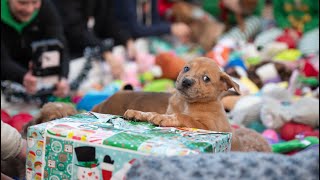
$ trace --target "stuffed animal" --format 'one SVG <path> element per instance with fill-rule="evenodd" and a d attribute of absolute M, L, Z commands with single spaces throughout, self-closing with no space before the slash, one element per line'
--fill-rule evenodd
<path fill-rule="evenodd" d="M 235 129 L 233 133 L 238 137 L 241 144 L 241 148 L 240 146 L 242 152 L 256 151 L 257 152 L 271 152 L 271 148 L 268 143 L 266 139 L 260 134 L 253 130 L 246 128 L 245 128 L 239 127 L 241 128 Z"/>
<path fill-rule="evenodd" d="M 264 113 L 261 108 L 265 107 L 264 111 L 265 110 L 269 110 L 268 107 L 278 112 L 276 107 L 283 102 L 289 102 L 291 97 L 289 93 L 286 89 L 287 88 L 271 83 L 264 86 L 260 91 L 260 95 L 252 95 L 242 96 L 235 104 L 232 110 L 230 111 L 229 116 L 232 120 L 234 122 L 238 124 L 243 125 L 249 127 L 250 123 L 261 120 L 262 113 Z M 278 124 L 282 125 L 282 121 L 278 122 L 278 121 L 273 122 L 273 116 L 264 116 L 264 120 L 269 119 L 271 124 L 262 121 L 263 124 L 268 128 L 280 127 Z"/>
<path fill-rule="evenodd" d="M 275 99 L 269 99 L 265 101 L 261 109 L 261 114 L 260 116 L 263 123 L 266 127 L 274 129 L 278 129 L 282 127 L 285 123 L 291 121 L 311 126 L 311 127 L 315 128 L 319 127 L 319 99 L 314 98 L 310 97 L 302 97 L 302 98 L 288 105 L 284 105 L 279 101 Z"/>
<path fill-rule="evenodd" d="M 244 23 L 244 18 L 251 15 L 255 15 L 260 16 L 264 5 L 264 1 L 262 0 L 222 0 L 216 1 L 208 0 L 204 0 L 202 4 L 204 9 L 216 18 L 218 18 L 221 22 L 225 23 L 228 29 L 236 23 L 243 32 L 246 27 Z"/>
<path fill-rule="evenodd" d="M 161 53 L 156 56 L 156 65 L 158 65 L 160 66 L 162 71 L 162 75 L 161 78 L 166 78 L 174 80 L 176 80 L 177 77 L 179 73 L 184 66 L 186 62 L 175 55 L 171 53 Z"/>
<path fill-rule="evenodd" d="M 278 143 L 280 138 L 279 137 L 278 133 L 274 130 L 272 129 L 265 129 L 267 130 L 263 131 L 262 136 L 270 143 L 268 144 L 273 144 Z"/>
<path fill-rule="evenodd" d="M 313 130 L 313 128 L 307 125 L 293 122 L 288 122 L 283 125 L 280 130 L 280 134 L 281 138 L 287 141 L 291 140 L 296 139 L 297 135 L 301 134 L 299 133 L 312 132 Z"/>
<path fill-rule="evenodd" d="M 135 87 L 140 87 L 140 85 L 141 85 L 139 80 L 138 71 L 139 65 L 137 63 L 133 62 L 127 62 L 124 67 L 124 71 L 122 72 L 121 79 L 124 83 L 125 84 L 130 84 Z M 143 68 L 142 66 L 139 67 Z"/>
<path fill-rule="evenodd" d="M 284 64 L 279 62 L 263 62 L 257 65 L 251 66 L 250 66 L 247 71 L 249 79 L 255 83 L 260 89 L 265 83 L 272 82 L 289 81 L 290 77 L 293 71 Z"/>
<path fill-rule="evenodd" d="M 186 2 L 176 2 L 171 8 L 171 17 L 174 21 L 186 23 L 190 27 L 192 35 L 191 34 L 191 39 L 194 43 L 198 43 L 207 51 L 211 49 L 216 42 L 219 36 L 224 32 L 225 28 L 224 24 L 217 21 L 208 13 L 199 7 Z"/>
<path fill-rule="evenodd" d="M 282 42 L 286 44 L 287 44 L 287 45 L 289 49 L 296 48 L 298 40 L 299 40 L 302 34 L 297 31 L 293 29 L 285 29 L 283 33 L 284 34 L 282 34 L 276 38 L 277 43 L 278 42 Z"/>
<path fill-rule="evenodd" d="M 136 57 L 136 62 L 138 66 L 138 71 L 139 73 L 143 73 L 148 71 L 152 69 L 152 68 L 155 64 L 155 56 L 149 53 L 137 52 Z"/>

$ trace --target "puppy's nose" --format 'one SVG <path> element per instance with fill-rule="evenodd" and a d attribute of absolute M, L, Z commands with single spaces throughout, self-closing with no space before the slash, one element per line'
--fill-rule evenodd
<path fill-rule="evenodd" d="M 194 80 L 189 79 L 185 78 L 184 80 L 183 78 L 182 85 L 184 88 L 188 88 L 192 86 L 194 84 Z"/>

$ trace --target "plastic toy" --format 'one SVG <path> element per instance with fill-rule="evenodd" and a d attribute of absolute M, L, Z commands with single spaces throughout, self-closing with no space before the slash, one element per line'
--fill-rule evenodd
<path fill-rule="evenodd" d="M 319 144 L 319 138 L 315 137 L 307 137 L 303 139 L 297 139 L 285 142 L 283 142 L 275 144 L 272 145 L 272 151 L 276 153 L 285 153 L 290 152 L 294 150 L 297 150 L 306 148 L 311 145 L 318 144 Z"/>

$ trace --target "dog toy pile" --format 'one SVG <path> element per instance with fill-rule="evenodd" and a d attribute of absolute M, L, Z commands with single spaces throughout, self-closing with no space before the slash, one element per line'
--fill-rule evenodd
<path fill-rule="evenodd" d="M 79 62 L 74 61 L 71 66 L 82 70 L 74 75 L 70 80 L 77 87 L 71 97 L 63 99 L 52 97 L 49 101 L 73 103 L 79 111 L 90 111 L 93 107 L 120 90 L 125 89 L 133 89 L 138 91 L 159 92 L 169 92 L 174 88 L 174 84 L 178 74 L 185 64 L 195 57 L 204 56 L 209 57 L 219 65 L 221 69 L 233 78 L 240 86 L 241 96 L 228 96 L 223 101 L 231 123 L 235 125 L 250 128 L 262 134 L 272 147 L 273 152 L 292 154 L 319 143 L 319 47 L 318 43 L 319 37 L 318 19 L 319 15 L 318 5 L 314 6 L 310 1 L 302 2 L 301 6 L 289 1 L 273 1 L 273 10 L 281 13 L 274 13 L 274 19 L 261 18 L 261 14 L 264 4 L 262 0 L 254 1 L 241 1 L 243 13 L 239 14 L 227 5 L 213 3 L 209 0 L 204 1 L 202 7 L 183 3 L 168 2 L 161 0 L 159 8 L 161 15 L 171 21 L 184 22 L 190 26 L 192 31 L 192 44 L 182 44 L 170 37 L 151 37 L 138 39 L 135 43 L 137 53 L 134 61 L 127 58 L 124 47 L 113 47 L 113 54 L 120 61 L 114 62 L 93 61 L 82 63 L 83 68 L 78 68 Z M 10 123 L 12 119 L 21 118 L 11 125 L 21 131 L 21 124 L 27 123 L 32 118 L 29 114 L 10 113 L 11 117 L 3 110 L 1 114 L 2 120 Z M 305 11 L 304 15 L 298 12 L 301 8 Z M 217 34 L 210 33 L 213 28 Z M 199 29 L 204 31 L 199 34 Z M 283 14 L 288 14 L 284 18 Z"/>

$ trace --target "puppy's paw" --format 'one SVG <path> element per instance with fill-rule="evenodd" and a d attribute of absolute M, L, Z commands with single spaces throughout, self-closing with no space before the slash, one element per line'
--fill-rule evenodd
<path fill-rule="evenodd" d="M 164 116 L 158 115 L 154 115 L 156 116 L 151 117 L 148 121 L 153 124 L 161 126 L 163 125 L 161 124 L 166 118 Z"/>
<path fill-rule="evenodd" d="M 129 109 L 124 113 L 124 118 L 132 120 L 137 120 L 144 121 L 142 112 L 140 111 Z"/>
<path fill-rule="evenodd" d="M 154 125 L 165 126 L 175 126 L 177 125 L 173 122 L 175 122 L 174 117 L 169 115 L 164 115 L 158 114 L 152 117 L 151 118 L 149 121 L 151 123 L 156 124 Z"/>

